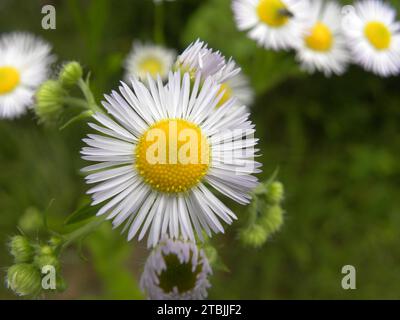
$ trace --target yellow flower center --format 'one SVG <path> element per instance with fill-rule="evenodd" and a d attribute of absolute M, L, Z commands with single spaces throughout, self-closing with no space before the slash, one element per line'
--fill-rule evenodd
<path fill-rule="evenodd" d="M 141 62 L 139 68 L 140 66 L 140 70 L 143 74 L 147 74 L 148 73 L 153 77 L 157 76 L 157 75 L 162 73 L 163 70 L 163 66 L 162 62 L 158 59 L 154 57 L 149 57 Z"/>
<path fill-rule="evenodd" d="M 136 159 L 136 169 L 142 177 L 152 188 L 161 192 L 170 193 L 184 192 L 198 184 L 208 171 L 210 160 L 210 147 L 206 137 L 202 133 L 200 127 L 192 123 L 182 119 L 166 119 L 158 122 L 151 126 L 142 136 L 139 140 L 135 153 Z"/>
<path fill-rule="evenodd" d="M 272 27 L 280 27 L 284 25 L 288 22 L 290 15 L 286 6 L 281 0 L 260 0 L 257 8 L 257 12 L 260 19 L 265 23 Z"/>
<path fill-rule="evenodd" d="M 18 71 L 18 70 L 13 67 L 7 66 L 2 66 L 4 67 L 0 67 L 0 94 L 6 94 L 12 91 L 17 87 L 20 82 L 20 75 Z"/>
<path fill-rule="evenodd" d="M 391 33 L 387 26 L 380 22 L 376 21 L 373 21 L 366 24 L 364 31 L 365 34 L 370 43 L 378 50 L 384 50 L 389 48 L 391 41 Z"/>
<path fill-rule="evenodd" d="M 312 28 L 309 35 L 306 36 L 305 41 L 307 46 L 313 50 L 318 51 L 324 51 L 322 52 L 328 51 L 331 49 L 333 41 L 333 36 L 331 31 L 328 27 L 328 26 L 321 22 L 317 22 Z"/>
<path fill-rule="evenodd" d="M 217 107 L 219 107 L 223 105 L 225 103 L 231 98 L 233 93 L 231 88 L 228 84 L 224 83 L 222 83 L 220 87 L 219 93 L 217 94 L 221 94 L 223 91 L 223 95 L 221 99 L 217 105 Z"/>

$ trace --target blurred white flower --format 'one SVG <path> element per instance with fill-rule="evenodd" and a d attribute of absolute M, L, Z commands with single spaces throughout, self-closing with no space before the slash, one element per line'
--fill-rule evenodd
<path fill-rule="evenodd" d="M 237 105 L 241 105 L 249 106 L 253 103 L 254 94 L 247 77 L 242 74 L 241 69 L 231 57 L 228 61 L 219 51 L 214 51 L 204 42 L 198 39 L 187 47 L 181 55 L 179 55 L 175 67 L 183 72 L 189 72 L 194 78 L 198 73 L 203 79 L 210 76 L 219 84 L 221 84 L 221 89 L 220 93 L 223 94 L 220 105 L 233 97 L 237 99 Z"/>
<path fill-rule="evenodd" d="M 194 229 L 199 238 L 203 240 L 203 230 L 209 235 L 225 231 L 219 219 L 229 224 L 237 217 L 208 189 L 208 185 L 241 204 L 248 204 L 251 198 L 250 192 L 258 185 L 258 179 L 251 174 L 259 172 L 260 164 L 254 161 L 257 141 L 252 135 L 255 131 L 245 107 L 236 107 L 232 98 L 215 111 L 221 97 L 218 93 L 220 88 L 212 77 L 207 77 L 203 82 L 199 73 L 193 80 L 188 73 L 182 74 L 178 73 L 170 73 L 168 83 L 164 86 L 159 77 L 156 82 L 149 76 L 146 85 L 132 77 L 133 92 L 124 82 L 118 92 L 113 91 L 103 104 L 109 115 L 97 114 L 93 117 L 101 124 L 89 124 L 102 135 L 90 135 L 84 141 L 89 146 L 82 149 L 83 160 L 99 162 L 83 170 L 95 172 L 86 177 L 88 184 L 97 184 L 87 192 L 93 195 L 93 204 L 105 203 L 97 215 L 108 214 L 115 227 L 125 222 L 130 241 L 140 230 L 139 241 L 149 230 L 148 245 L 155 246 L 162 235 L 168 234 L 170 238 L 195 241 Z M 189 135 L 190 149 L 185 139 Z"/>
<path fill-rule="evenodd" d="M 252 89 L 249 84 L 247 77 L 242 74 L 239 74 L 221 84 L 220 93 L 223 93 L 222 97 L 218 106 L 222 105 L 229 99 L 233 98 L 237 98 L 237 105 L 243 106 L 249 106 L 253 103 L 254 97 L 254 93 Z"/>
<path fill-rule="evenodd" d="M 293 48 L 299 44 L 306 28 L 309 11 L 308 0 L 233 0 L 232 7 L 237 25 L 240 30 L 249 30 L 248 34 L 251 39 L 256 40 L 259 45 L 267 49 L 272 49 L 276 50 Z"/>
<path fill-rule="evenodd" d="M 297 58 L 301 63 L 302 68 L 311 73 L 318 71 L 323 72 L 327 77 L 333 73 L 339 75 L 344 73 L 350 60 L 350 55 L 347 48 L 346 43 L 341 27 L 341 8 L 336 2 L 320 0 L 310 0 L 309 27 L 301 42 L 297 48 Z"/>
<path fill-rule="evenodd" d="M 132 48 L 125 61 L 125 79 L 128 80 L 133 76 L 139 77 L 142 81 L 146 79 L 148 74 L 155 79 L 159 74 L 164 81 L 170 72 L 176 57 L 176 53 L 175 51 L 161 46 L 149 44 L 143 44 L 137 41 L 133 43 Z"/>
<path fill-rule="evenodd" d="M 50 65 L 54 59 L 50 54 L 51 50 L 51 46 L 42 40 L 32 35 L 25 33 L 11 33 L 0 36 L 0 118 L 15 118 L 25 113 L 28 107 L 33 106 L 33 99 L 35 91 L 40 84 L 48 78 Z"/>
<path fill-rule="evenodd" d="M 379 0 L 364 0 L 356 3 L 354 7 L 348 6 L 344 7 L 343 27 L 354 61 L 369 71 L 385 77 L 392 75 L 396 75 L 400 73 L 400 22 L 396 21 L 396 12 L 394 8 Z"/>
<path fill-rule="evenodd" d="M 212 272 L 207 258 L 203 250 L 198 248 L 194 243 L 168 239 L 163 239 L 160 243 L 151 253 L 146 262 L 140 281 L 141 288 L 147 295 L 149 299 L 156 300 L 197 300 L 204 299 L 208 296 L 207 289 L 211 286 L 208 279 Z"/>

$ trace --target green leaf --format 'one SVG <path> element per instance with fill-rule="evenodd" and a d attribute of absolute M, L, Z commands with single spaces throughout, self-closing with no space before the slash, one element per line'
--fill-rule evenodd
<path fill-rule="evenodd" d="M 94 217 L 96 214 L 98 210 L 98 206 L 93 206 L 88 202 L 68 216 L 64 223 L 66 224 L 64 225 L 69 225 L 77 223 L 82 222 L 89 219 Z"/>
<path fill-rule="evenodd" d="M 91 110 L 87 110 L 73 117 L 60 127 L 60 130 L 64 130 L 67 127 L 76 122 L 78 122 L 85 119 L 90 117 L 93 115 L 93 111 Z"/>

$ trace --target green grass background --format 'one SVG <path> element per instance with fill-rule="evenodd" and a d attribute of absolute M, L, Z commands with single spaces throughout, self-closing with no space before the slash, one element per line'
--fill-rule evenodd
<path fill-rule="evenodd" d="M 286 222 L 281 232 L 276 235 L 260 250 L 241 247 L 237 239 L 237 225 L 227 228 L 227 234 L 216 236 L 213 240 L 230 272 L 215 271 L 209 298 L 272 299 L 338 299 L 400 298 L 400 84 L 399 77 L 381 79 L 354 66 L 342 77 L 325 78 L 319 74 L 309 76 L 299 70 L 292 53 L 273 53 L 259 48 L 234 26 L 229 0 L 178 0 L 166 4 L 164 32 L 167 45 L 180 51 L 199 36 L 227 56 L 233 56 L 250 78 L 257 94 L 256 102 L 252 109 L 252 118 L 256 123 L 264 167 L 260 178 L 266 178 L 279 166 L 279 178 L 286 186 Z M 98 99 L 116 87 L 122 75 L 121 64 L 134 39 L 153 40 L 154 7 L 150 0 L 42 1 L 2 0 L 0 4 L 0 32 L 23 30 L 39 34 L 53 44 L 58 61 L 76 59 L 92 72 L 92 85 Z M 67 215 L 75 209 L 86 189 L 79 171 L 84 164 L 79 155 L 83 137 L 89 130 L 85 124 L 77 124 L 62 131 L 38 125 L 34 115 L 30 113 L 17 121 L 0 120 L 0 257 L 1 277 L 5 277 L 6 267 L 12 263 L 5 245 L 6 238 L 16 233 L 18 221 L 27 208 L 34 207 L 43 211 L 55 199 L 49 210 L 50 224 L 57 229 Z M 144 245 L 133 241 L 127 244 L 124 236 L 107 224 L 83 241 L 82 250 L 68 250 L 63 258 L 64 275 L 69 285 L 65 294 L 47 297 L 79 299 L 91 298 L 130 299 L 143 298 L 136 283 L 147 254 Z M 57 9 L 57 30 L 41 30 L 41 6 L 52 3 Z M 357 289 L 345 291 L 341 287 L 341 267 L 347 264 L 355 265 L 357 272 Z M 16 298 L 5 286 L 0 286 L 0 298 Z M 244 221 L 246 212 L 237 205 L 236 212 Z"/>

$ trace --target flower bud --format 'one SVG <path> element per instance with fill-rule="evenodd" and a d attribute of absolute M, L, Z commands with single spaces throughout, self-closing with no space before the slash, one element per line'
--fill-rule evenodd
<path fill-rule="evenodd" d="M 52 247 L 48 245 L 44 245 L 40 247 L 39 255 L 53 255 L 54 253 L 54 251 Z"/>
<path fill-rule="evenodd" d="M 57 269 L 59 269 L 60 265 L 59 261 L 55 253 L 55 249 L 50 245 L 42 245 L 39 250 L 38 254 L 35 256 L 34 261 L 35 266 L 40 269 L 41 271 L 44 266 L 48 266 L 48 265 L 52 266 Z"/>
<path fill-rule="evenodd" d="M 267 194 L 267 202 L 273 205 L 278 204 L 283 200 L 284 192 L 284 187 L 282 183 L 277 181 L 273 181 L 268 187 Z"/>
<path fill-rule="evenodd" d="M 259 225 L 255 224 L 252 225 L 241 230 L 239 234 L 240 239 L 243 243 L 244 245 L 251 246 L 256 248 L 261 246 L 266 242 L 267 238 L 267 233 L 263 227 Z"/>
<path fill-rule="evenodd" d="M 9 243 L 10 252 L 14 258 L 15 262 L 18 263 L 27 262 L 31 262 L 33 258 L 34 254 L 34 249 L 30 242 L 26 237 L 19 235 L 12 237 Z"/>
<path fill-rule="evenodd" d="M 40 293 L 41 289 L 41 276 L 40 272 L 34 265 L 25 263 L 17 264 L 10 267 L 7 272 L 7 278 L 6 282 L 8 287 L 12 290 L 18 295 L 22 296 L 29 295 L 34 296 Z"/>
<path fill-rule="evenodd" d="M 81 65 L 77 62 L 75 61 L 71 61 L 73 62 L 66 63 L 61 70 L 59 75 L 59 79 L 61 83 L 64 87 L 70 87 L 74 85 L 82 78 L 83 72 Z"/>
<path fill-rule="evenodd" d="M 52 266 L 56 269 L 59 269 L 60 265 L 59 260 L 54 255 L 50 255 L 46 254 L 47 255 L 39 255 L 34 258 L 34 264 L 40 271 L 45 266 Z"/>
<path fill-rule="evenodd" d="M 56 122 L 59 118 L 63 109 L 63 104 L 62 99 L 65 94 L 65 92 L 62 86 L 58 81 L 52 80 L 48 80 L 42 84 L 39 88 L 36 93 L 36 102 L 35 111 L 41 122 L 48 123 Z"/>
<path fill-rule="evenodd" d="M 62 243 L 62 239 L 60 237 L 56 236 L 52 236 L 49 240 L 49 244 L 52 248 L 56 248 L 60 246 Z"/>
<path fill-rule="evenodd" d="M 268 207 L 260 218 L 260 222 L 263 227 L 264 227 L 266 231 L 268 236 L 276 232 L 280 229 L 283 224 L 283 211 L 281 207 L 277 205 L 273 206 Z"/>
<path fill-rule="evenodd" d="M 28 233 L 33 232 L 31 233 L 36 232 L 42 228 L 43 226 L 43 219 L 41 213 L 35 208 L 31 207 L 27 209 L 26 209 L 25 213 L 22 215 L 18 222 L 18 226 L 25 232 Z"/>

